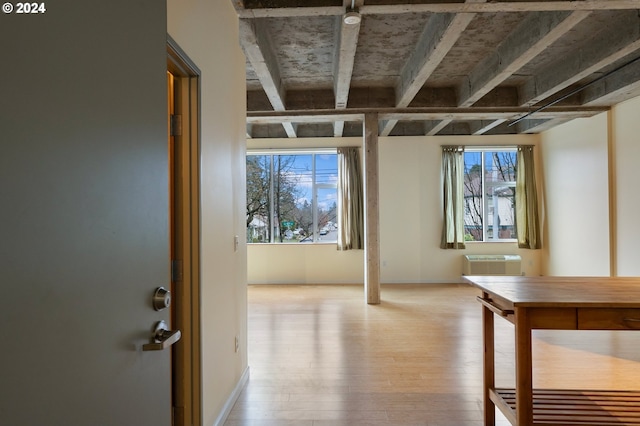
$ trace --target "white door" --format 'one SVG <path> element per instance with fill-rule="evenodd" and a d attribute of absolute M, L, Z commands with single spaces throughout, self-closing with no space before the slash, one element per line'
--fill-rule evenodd
<path fill-rule="evenodd" d="M 155 288 L 169 284 L 168 180 L 166 100 L 166 5 L 156 0 L 93 2 L 58 0 L 46 3 L 46 11 L 28 16 L 5 12 L 0 18 L 0 37 L 3 54 L 3 69 L 0 81 L 0 375 L 0 425 L 170 426 L 171 422 L 171 379 L 170 350 L 142 351 L 144 343 L 149 343 L 155 322 L 169 319 L 169 310 L 155 311 L 151 302 Z"/>

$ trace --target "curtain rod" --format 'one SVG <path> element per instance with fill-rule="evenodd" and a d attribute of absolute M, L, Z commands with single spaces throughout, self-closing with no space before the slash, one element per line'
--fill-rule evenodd
<path fill-rule="evenodd" d="M 246 149 L 246 153 L 252 155 L 260 155 L 289 154 L 293 154 L 297 153 L 304 154 L 310 154 L 314 153 L 319 154 L 337 154 L 337 148 L 257 148 L 255 149 Z"/>

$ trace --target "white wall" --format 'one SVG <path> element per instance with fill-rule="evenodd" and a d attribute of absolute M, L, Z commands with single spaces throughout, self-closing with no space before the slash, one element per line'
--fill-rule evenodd
<path fill-rule="evenodd" d="M 497 144 L 537 144 L 537 136 L 521 135 L 516 136 L 434 137 L 380 137 L 379 142 L 381 283 L 394 283 L 459 282 L 462 269 L 462 254 L 520 254 L 523 258 L 523 268 L 526 275 L 536 275 L 540 273 L 539 250 L 519 250 L 516 243 L 469 243 L 466 250 L 443 250 L 439 248 L 441 229 L 441 145 L 448 144 L 482 145 Z M 362 251 L 339 252 L 334 245 L 306 246 L 305 247 L 280 245 L 272 246 L 248 245 L 248 282 L 253 283 L 363 283 L 364 260 Z M 304 146 L 328 146 L 345 143 L 344 139 L 326 139 L 304 140 Z M 279 148 L 288 147 L 291 141 L 272 140 L 268 142 Z M 361 138 L 349 138 L 346 143 L 352 146 L 361 146 Z"/>
<path fill-rule="evenodd" d="M 232 4 L 227 0 L 198 1 L 168 0 L 168 32 L 201 70 L 201 276 L 203 415 L 203 426 L 210 426 L 219 421 L 225 406 L 247 367 L 246 342 L 246 252 L 243 237 L 238 251 L 234 252 L 234 235 L 244 236 L 245 186 L 245 60 L 238 43 L 237 16 Z M 239 354 L 234 351 L 234 338 L 239 335 L 241 344 Z"/>
<path fill-rule="evenodd" d="M 615 167 L 614 172 L 614 179 L 616 184 L 615 195 L 615 226 L 617 230 L 615 234 L 617 263 L 616 261 L 617 276 L 640 276 L 640 260 L 638 244 L 640 240 L 640 194 L 638 172 L 640 160 L 640 145 L 639 141 L 640 129 L 640 123 L 638 111 L 640 110 L 640 96 L 614 107 L 611 113 L 611 133 Z"/>
<path fill-rule="evenodd" d="M 542 141 L 545 208 L 544 249 L 545 275 L 609 276 L 609 214 L 607 114 L 603 113 L 591 118 L 577 119 L 543 133 Z"/>

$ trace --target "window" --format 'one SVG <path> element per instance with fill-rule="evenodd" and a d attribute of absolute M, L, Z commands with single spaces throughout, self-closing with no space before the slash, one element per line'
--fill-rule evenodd
<path fill-rule="evenodd" d="M 329 151 L 264 153 L 251 152 L 246 156 L 247 178 L 247 243 L 309 243 L 314 242 L 337 243 L 337 157 L 336 150 Z"/>
<path fill-rule="evenodd" d="M 477 149 L 466 147 L 464 154 L 464 209 L 465 241 L 512 241 L 516 239 L 515 216 L 516 161 L 517 155 L 515 148 L 487 149 Z"/>

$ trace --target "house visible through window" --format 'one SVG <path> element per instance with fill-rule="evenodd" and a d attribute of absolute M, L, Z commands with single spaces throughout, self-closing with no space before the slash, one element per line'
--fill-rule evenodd
<path fill-rule="evenodd" d="M 465 209 L 464 213 L 465 241 L 512 241 L 516 239 L 515 218 L 516 155 L 516 149 L 501 148 L 497 149 L 477 149 L 466 147 L 464 154 L 464 197 Z"/>
<path fill-rule="evenodd" d="M 246 215 L 247 243 L 286 243 L 337 242 L 337 155 L 335 150 L 308 152 L 285 152 L 275 153 L 251 152 L 246 155 L 247 179 L 247 210 Z"/>

